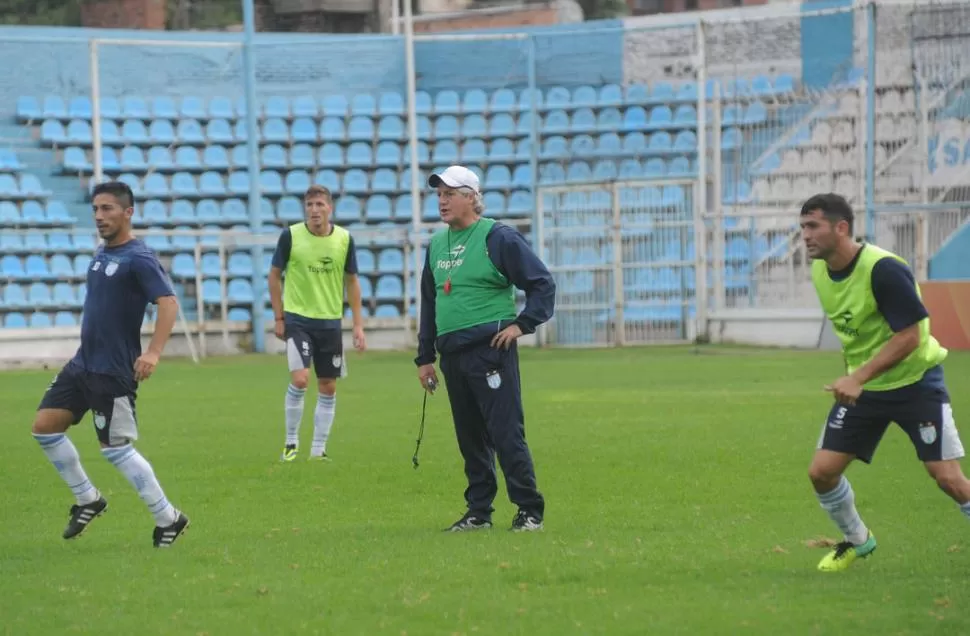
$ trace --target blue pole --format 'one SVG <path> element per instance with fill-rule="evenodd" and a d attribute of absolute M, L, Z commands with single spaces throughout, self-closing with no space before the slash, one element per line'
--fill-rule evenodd
<path fill-rule="evenodd" d="M 871 0 L 867 6 L 866 16 L 867 24 L 867 73 L 866 122 L 866 149 L 865 166 L 866 190 L 865 194 L 866 222 L 866 240 L 871 240 L 875 237 L 874 229 L 875 215 L 874 211 L 875 199 L 874 191 L 875 181 L 875 105 L 876 95 L 875 91 L 876 73 L 876 4 Z"/>
<path fill-rule="evenodd" d="M 250 184 L 248 199 L 250 230 L 255 234 L 260 232 L 261 223 L 260 219 L 261 197 L 259 185 L 259 149 L 258 104 L 256 94 L 256 82 L 254 40 L 255 27 L 253 0 L 242 0 L 244 29 L 243 38 L 244 87 L 245 91 L 248 157 Z M 253 329 L 253 347 L 256 352 L 261 353 L 265 352 L 264 289 L 265 283 L 262 265 L 263 251 L 260 245 L 254 244 L 251 249 L 253 264 L 252 288 L 254 297 L 252 305 Z"/>
<path fill-rule="evenodd" d="M 537 83 L 537 56 L 535 36 L 529 36 L 527 40 L 528 48 L 527 62 L 528 66 L 528 89 L 530 97 L 530 168 L 532 188 L 533 211 L 531 227 L 531 234 L 534 243 L 538 238 L 536 234 L 539 225 L 539 211 L 538 188 L 539 177 L 538 170 L 539 139 L 538 126 L 538 107 L 535 102 Z M 537 253 L 541 255 L 543 246 L 533 245 Z"/>

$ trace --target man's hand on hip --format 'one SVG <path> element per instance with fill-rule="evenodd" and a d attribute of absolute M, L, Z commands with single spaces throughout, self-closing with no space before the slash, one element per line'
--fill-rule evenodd
<path fill-rule="evenodd" d="M 509 349 L 514 341 L 523 335 L 521 328 L 516 324 L 513 323 L 496 334 L 491 341 L 490 345 L 494 348 L 500 348 Z"/>

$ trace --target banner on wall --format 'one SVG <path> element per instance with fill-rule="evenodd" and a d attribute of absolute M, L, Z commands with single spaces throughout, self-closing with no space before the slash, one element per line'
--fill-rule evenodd
<path fill-rule="evenodd" d="M 966 181 L 970 178 L 970 121 L 953 118 L 949 118 L 935 122 L 929 139 L 928 186 L 944 186 Z"/>
<path fill-rule="evenodd" d="M 919 283 L 923 300 L 930 315 L 931 333 L 945 347 L 951 350 L 970 350 L 970 281 L 929 281 Z"/>

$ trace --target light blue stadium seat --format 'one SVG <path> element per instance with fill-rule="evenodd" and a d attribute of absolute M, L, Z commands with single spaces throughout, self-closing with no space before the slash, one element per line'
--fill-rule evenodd
<path fill-rule="evenodd" d="M 284 185 L 281 175 L 276 170 L 261 170 L 259 177 L 260 188 L 263 194 L 278 196 L 284 193 Z"/>
<path fill-rule="evenodd" d="M 690 165 L 690 162 L 687 157 L 679 156 L 672 159 L 668 167 L 668 175 L 674 177 L 688 176 L 693 172 Z"/>
<path fill-rule="evenodd" d="M 398 141 L 404 140 L 406 136 L 406 132 L 403 120 L 397 116 L 386 116 L 380 119 L 377 132 L 379 139 L 383 140 Z"/>
<path fill-rule="evenodd" d="M 379 101 L 378 108 L 381 115 L 403 115 L 405 112 L 405 104 L 401 94 L 393 92 L 385 92 L 381 94 Z"/>
<path fill-rule="evenodd" d="M 287 143 L 290 139 L 289 129 L 285 121 L 279 118 L 268 118 L 263 124 L 261 136 L 263 141 L 270 142 Z"/>
<path fill-rule="evenodd" d="M 623 91 L 621 87 L 615 84 L 607 84 L 599 88 L 597 100 L 598 105 L 602 107 L 617 106 L 621 106 L 624 102 Z"/>
<path fill-rule="evenodd" d="M 338 199 L 336 204 L 335 215 L 338 220 L 342 223 L 358 221 L 362 219 L 362 212 L 360 199 L 355 196 L 345 194 Z"/>
<path fill-rule="evenodd" d="M 368 249 L 357 249 L 357 257 L 358 271 L 362 273 L 373 273 L 375 270 L 375 260 L 373 252 Z M 370 296 L 370 294 L 365 294 L 365 296 Z M 363 286 L 363 278 L 361 281 Z"/>
<path fill-rule="evenodd" d="M 201 144 L 205 143 L 205 135 L 202 127 L 198 120 L 192 119 L 183 119 L 178 122 L 176 130 L 177 137 L 180 143 L 191 144 Z"/>
<path fill-rule="evenodd" d="M 642 176 L 649 178 L 660 178 L 666 175 L 667 170 L 665 160 L 656 156 L 647 160 L 644 164 L 642 170 Z"/>
<path fill-rule="evenodd" d="M 767 109 L 764 103 L 759 101 L 755 101 L 750 103 L 745 111 L 742 122 L 743 123 L 748 125 L 764 123 L 768 117 Z"/>
<path fill-rule="evenodd" d="M 221 214 L 221 221 L 232 223 L 245 223 L 249 218 L 248 210 L 246 204 L 242 201 L 238 199 L 228 199 L 222 203 Z"/>
<path fill-rule="evenodd" d="M 141 172 L 146 170 L 148 166 L 143 149 L 136 146 L 127 146 L 121 149 L 118 165 L 119 168 L 126 171 L 134 171 Z M 108 150 L 109 148 L 103 146 L 103 150 Z"/>
<path fill-rule="evenodd" d="M 17 98 L 16 109 L 17 118 L 23 120 L 36 120 L 43 117 L 43 112 L 36 98 L 32 96 L 21 96 Z"/>
<path fill-rule="evenodd" d="M 86 254 L 79 254 L 74 257 L 73 264 L 74 277 L 85 277 L 92 260 L 90 255 Z M 78 235 L 75 235 L 75 246 L 79 246 L 79 239 L 82 238 Z M 79 293 L 79 301 L 83 300 Z"/>
<path fill-rule="evenodd" d="M 559 109 L 550 111 L 545 117 L 543 125 L 542 132 L 546 134 L 564 134 L 570 132 L 570 119 L 566 111 Z"/>
<path fill-rule="evenodd" d="M 596 131 L 597 127 L 597 118 L 591 108 L 583 107 L 573 112 L 573 115 L 570 122 L 570 130 L 574 133 L 588 133 Z M 604 116 L 616 109 L 608 108 L 603 111 L 600 115 Z M 616 111 L 617 117 L 618 120 L 618 111 Z"/>
<path fill-rule="evenodd" d="M 647 124 L 647 114 L 644 108 L 640 106 L 633 106 L 625 109 L 623 116 L 622 128 L 626 131 L 633 131 L 645 129 Z"/>
<path fill-rule="evenodd" d="M 136 96 L 125 96 L 122 101 L 122 117 L 126 118 L 147 120 L 151 118 L 150 110 L 147 103 L 143 98 Z"/>
<path fill-rule="evenodd" d="M 488 96 L 484 90 L 480 89 L 471 89 L 466 92 L 463 99 L 462 110 L 465 113 L 482 113 L 488 110 Z"/>
<path fill-rule="evenodd" d="M 441 164 L 452 164 L 457 163 L 459 155 L 458 144 L 452 140 L 440 140 L 435 143 L 432 155 L 432 161 Z"/>
<path fill-rule="evenodd" d="M 44 257 L 36 254 L 27 255 L 24 265 L 24 269 L 27 277 L 36 279 L 41 278 L 47 278 L 50 274 L 48 264 Z"/>
<path fill-rule="evenodd" d="M 109 119 L 102 119 L 101 126 L 101 136 L 103 144 L 116 144 L 124 141 L 120 132 L 115 122 Z M 81 134 L 86 135 L 93 139 L 93 129 L 86 120 L 81 128 Z"/>
<path fill-rule="evenodd" d="M 54 317 L 53 326 L 58 327 L 76 327 L 78 323 L 73 313 L 68 311 L 57 311 Z"/>
<path fill-rule="evenodd" d="M 171 193 L 176 196 L 195 197 L 199 195 L 199 191 L 195 177 L 187 172 L 177 172 L 173 174 L 171 182 Z M 146 180 L 146 191 L 147 189 L 147 178 Z"/>
<path fill-rule="evenodd" d="M 44 197 L 51 196 L 52 192 L 43 186 L 37 176 L 29 173 L 21 174 L 19 188 L 21 193 L 30 196 L 35 196 Z"/>
<path fill-rule="evenodd" d="M 165 205 L 162 201 L 152 199 L 145 202 L 141 207 L 141 221 L 147 225 L 154 225 L 165 224 L 168 220 L 168 216 Z"/>
<path fill-rule="evenodd" d="M 60 144 L 66 142 L 68 139 L 65 129 L 62 123 L 56 120 L 48 119 L 41 124 L 40 137 L 43 142 L 50 144 Z"/>
<path fill-rule="evenodd" d="M 418 161 L 421 163 L 429 163 L 431 160 L 431 153 L 428 143 L 419 140 L 417 144 L 417 149 Z M 411 145 L 408 144 L 403 147 L 401 155 L 403 165 L 410 165 L 410 159 Z"/>
<path fill-rule="evenodd" d="M 19 208 L 13 203 L 9 201 L 0 201 L 0 225 L 9 224 L 7 225 L 17 224 L 22 221 L 22 217 Z"/>
<path fill-rule="evenodd" d="M 459 137 L 459 126 L 457 118 L 452 115 L 441 115 L 436 118 L 434 124 L 434 138 L 439 140 L 444 139 L 453 139 Z"/>
<path fill-rule="evenodd" d="M 202 254 L 201 267 L 201 272 L 203 276 L 214 277 L 220 276 L 222 272 L 222 265 L 218 254 L 216 253 L 211 252 Z"/>
<path fill-rule="evenodd" d="M 177 169 L 190 171 L 201 170 L 202 165 L 200 157 L 197 149 L 190 146 L 181 146 L 176 149 L 174 158 Z"/>
<path fill-rule="evenodd" d="M 251 281 L 244 278 L 234 278 L 229 281 L 227 285 L 227 298 L 230 303 L 250 303 L 254 301 L 254 296 Z"/>
<path fill-rule="evenodd" d="M 697 123 L 697 116 L 695 107 L 691 105 L 682 105 L 677 107 L 676 111 L 673 117 L 673 124 L 676 126 L 695 126 Z"/>
<path fill-rule="evenodd" d="M 279 201 L 277 207 L 277 215 L 280 220 L 289 223 L 300 222 L 304 217 L 302 205 L 299 199 L 294 196 L 284 196 Z"/>
<path fill-rule="evenodd" d="M 392 193 L 398 190 L 397 181 L 397 176 L 393 170 L 388 168 L 379 168 L 373 174 L 371 185 L 371 191 L 375 193 Z"/>
<path fill-rule="evenodd" d="M 365 93 L 361 93 L 353 96 L 350 105 L 350 110 L 353 115 L 359 115 L 371 117 L 375 116 L 377 112 L 377 102 L 373 95 Z"/>
<path fill-rule="evenodd" d="M 383 141 L 378 144 L 376 152 L 375 161 L 376 165 L 381 166 L 398 166 L 401 162 L 401 149 L 399 145 L 390 141 Z"/>
<path fill-rule="evenodd" d="M 694 152 L 697 148 L 697 141 L 696 134 L 690 130 L 685 130 L 678 133 L 673 143 L 672 147 L 674 151 L 683 152 Z"/>
<path fill-rule="evenodd" d="M 545 109 L 564 109 L 569 108 L 572 98 L 570 90 L 562 86 L 553 86 L 546 91 L 544 105 Z"/>
<path fill-rule="evenodd" d="M 202 287 L 202 295 L 203 303 L 210 305 L 217 305 L 221 303 L 222 295 L 219 280 L 211 279 L 204 279 Z"/>
<path fill-rule="evenodd" d="M 365 212 L 366 220 L 376 222 L 389 221 L 392 217 L 392 207 L 391 202 L 388 196 L 383 194 L 379 194 L 370 197 L 367 201 L 365 207 Z"/>
<path fill-rule="evenodd" d="M 160 146 L 151 146 L 148 151 L 147 163 L 153 168 L 157 170 L 167 171 L 175 169 L 175 162 L 169 148 Z"/>
<path fill-rule="evenodd" d="M 247 121 L 243 119 L 239 119 L 232 127 L 234 140 L 241 143 L 248 141 L 248 128 Z"/>
<path fill-rule="evenodd" d="M 480 114 L 472 114 L 464 117 L 461 124 L 461 136 L 466 139 L 471 138 L 479 138 L 487 136 L 488 127 L 487 122 L 484 116 Z"/>
<path fill-rule="evenodd" d="M 151 112 L 152 110 L 152 118 L 157 119 L 178 119 L 179 115 L 177 106 L 173 98 L 166 96 L 157 96 L 152 101 Z"/>
<path fill-rule="evenodd" d="M 462 162 L 473 163 L 479 163 L 485 161 L 488 157 L 488 151 L 484 140 L 480 139 L 468 139 L 462 144 L 460 154 Z"/>
<path fill-rule="evenodd" d="M 176 135 L 175 130 L 172 125 L 168 120 L 153 120 L 150 125 L 148 131 L 148 137 L 152 143 L 168 145 L 174 144 L 176 140 Z"/>
<path fill-rule="evenodd" d="M 49 328 L 53 326 L 53 322 L 50 313 L 36 311 L 29 315 L 29 328 Z"/>
<path fill-rule="evenodd" d="M 283 190 L 289 193 L 296 193 L 302 195 L 311 185 L 311 178 L 309 173 L 305 170 L 291 170 L 286 175 Z"/>
<path fill-rule="evenodd" d="M 374 292 L 374 297 L 378 300 L 401 300 L 404 295 L 402 280 L 399 276 L 389 275 L 383 275 L 378 278 Z"/>
<path fill-rule="evenodd" d="M 325 116 L 329 116 L 343 117 L 347 114 L 349 107 L 346 97 L 342 95 L 327 95 L 322 102 L 322 109 Z"/>
<path fill-rule="evenodd" d="M 25 167 L 19 160 L 14 149 L 10 148 L 0 148 L 0 170 L 11 171 L 18 171 L 24 169 Z"/>
<path fill-rule="evenodd" d="M 618 173 L 616 164 L 611 160 L 599 160 L 593 167 L 592 176 L 592 180 L 597 181 L 609 181 L 617 179 Z"/>
<path fill-rule="evenodd" d="M 741 148 L 743 144 L 743 138 L 740 129 L 736 127 L 731 127 L 724 130 L 722 134 L 721 145 L 722 150 L 733 150 Z"/>
<path fill-rule="evenodd" d="M 22 206 L 21 211 L 23 221 L 29 225 L 47 225 L 47 217 L 44 209 L 38 201 L 25 201 Z"/>
<path fill-rule="evenodd" d="M 344 157 L 343 150 L 341 145 L 333 142 L 329 142 L 322 145 L 318 154 L 318 164 L 322 167 L 342 167 L 344 164 Z"/>
<path fill-rule="evenodd" d="M 403 271 L 404 267 L 404 260 L 403 253 L 400 249 L 394 248 L 382 250 L 378 256 L 377 269 L 379 273 L 399 273 Z"/>
<path fill-rule="evenodd" d="M 298 168 L 312 168 L 315 164 L 314 152 L 312 147 L 308 144 L 299 143 L 295 145 L 290 149 L 289 158 L 289 167 Z"/>
<path fill-rule="evenodd" d="M 734 104 L 730 104 L 722 111 L 722 125 L 732 125 L 741 123 L 741 116 L 739 107 Z"/>
<path fill-rule="evenodd" d="M 433 127 L 431 120 L 428 116 L 420 115 L 418 119 L 416 127 L 419 140 L 427 140 L 433 137 Z"/>
<path fill-rule="evenodd" d="M 508 167 L 504 165 L 492 165 L 487 168 L 484 183 L 485 187 L 489 189 L 506 189 L 512 186 L 512 175 Z"/>
<path fill-rule="evenodd" d="M 363 194 L 368 192 L 368 181 L 367 174 L 362 170 L 354 168 L 349 170 L 344 174 L 343 183 L 343 191 L 346 193 Z"/>
<path fill-rule="evenodd" d="M 211 119 L 207 124 L 205 131 L 205 135 L 210 143 L 227 144 L 231 144 L 235 139 L 232 128 L 226 119 Z"/>
<path fill-rule="evenodd" d="M 21 251 L 25 250 L 23 237 L 19 234 L 7 233 L 2 233 L 0 236 L 0 252 L 10 252 Z"/>
<path fill-rule="evenodd" d="M 649 129 L 661 129 L 671 127 L 673 124 L 673 115 L 669 106 L 664 105 L 662 106 L 657 106 L 650 111 L 650 116 L 646 126 Z"/>
<path fill-rule="evenodd" d="M 206 171 L 201 174 L 199 182 L 199 193 L 203 196 L 208 196 L 221 197 L 227 194 L 226 186 L 221 173 L 213 171 Z"/>
<path fill-rule="evenodd" d="M 362 142 L 353 142 L 348 146 L 346 157 L 346 165 L 352 167 L 369 167 L 373 165 L 374 161 L 370 144 Z"/>
<path fill-rule="evenodd" d="M 228 153 L 224 147 L 219 145 L 210 145 L 204 149 L 202 157 L 202 163 L 206 169 L 226 170 L 230 166 Z"/>
<path fill-rule="evenodd" d="M 596 143 L 591 135 L 585 134 L 581 134 L 573 137 L 570 143 L 569 154 L 574 157 L 584 158 L 596 155 Z"/>
<path fill-rule="evenodd" d="M 208 116 L 215 119 L 222 119 L 227 120 L 236 118 L 236 113 L 231 99 L 223 96 L 215 96 L 210 99 L 208 105 Z M 204 110 L 205 106 L 201 99 L 194 97 L 185 97 L 182 102 L 182 116 L 201 119 L 205 117 Z"/>
<path fill-rule="evenodd" d="M 545 160 L 550 160 L 564 158 L 569 155 L 568 143 L 565 137 L 560 135 L 552 135 L 545 138 L 542 144 L 542 148 L 540 153 L 539 158 Z"/>
<path fill-rule="evenodd" d="M 785 74 L 780 74 L 774 78 L 774 94 L 777 95 L 791 93 L 795 92 L 795 80 L 791 75 Z"/>
<path fill-rule="evenodd" d="M 566 181 L 575 183 L 589 181 L 593 179 L 593 173 L 588 163 L 581 161 L 574 161 L 569 164 L 565 177 Z M 546 164 L 540 172 L 540 181 L 545 183 L 556 182 L 561 182 L 562 178 L 558 175 L 563 168 L 557 164 Z"/>
<path fill-rule="evenodd" d="M 90 124 L 86 121 L 76 120 L 72 120 L 67 125 L 65 134 L 61 137 L 60 141 L 66 141 L 71 143 L 88 144 L 92 142 L 92 134 Z M 57 141 L 57 139 L 50 139 L 53 141 Z M 51 131 L 54 137 L 53 131 Z"/>
<path fill-rule="evenodd" d="M 49 248 L 53 251 L 72 251 L 74 247 L 69 234 L 65 232 L 51 232 L 48 236 L 48 242 Z"/>
<path fill-rule="evenodd" d="M 70 225 L 75 223 L 76 219 L 70 215 L 62 202 L 55 200 L 48 200 L 46 207 L 46 217 L 49 224 L 56 225 Z"/>
<path fill-rule="evenodd" d="M 286 97 L 280 96 L 269 96 L 263 107 L 263 111 L 266 118 L 279 118 L 286 119 L 290 117 L 291 113 L 289 101 Z"/>
<path fill-rule="evenodd" d="M 512 176 L 512 181 L 511 186 L 515 188 L 532 188 L 533 178 L 530 165 L 526 164 L 518 164 L 514 169 Z"/>
<path fill-rule="evenodd" d="M 544 185 L 549 184 L 555 184 L 564 183 L 567 179 L 565 170 L 559 163 L 547 163 L 540 165 L 539 175 L 539 182 Z M 587 164 L 583 163 L 580 165 L 585 166 L 587 172 L 589 168 Z M 577 168 L 578 172 L 582 168 Z M 573 180 L 581 180 L 579 179 L 570 179 Z"/>
<path fill-rule="evenodd" d="M 297 118 L 314 118 L 318 116 L 319 112 L 319 107 L 315 98 L 308 95 L 295 97 L 292 104 L 292 115 Z"/>
<path fill-rule="evenodd" d="M 9 312 L 4 317 L 4 328 L 15 329 L 27 328 L 27 322 L 26 318 L 22 313 L 16 312 Z"/>
<path fill-rule="evenodd" d="M 492 162 L 505 162 L 512 161 L 515 157 L 515 147 L 511 139 L 504 138 L 493 139 L 489 147 L 488 159 Z"/>
<path fill-rule="evenodd" d="M 415 110 L 420 115 L 424 115 L 432 112 L 433 108 L 433 99 L 427 91 L 420 90 L 415 93 Z"/>
<path fill-rule="evenodd" d="M 368 117 L 358 116 L 353 116 L 347 127 L 347 139 L 351 141 L 365 141 L 369 142 L 373 140 L 374 136 L 374 125 L 372 120 Z"/>
<path fill-rule="evenodd" d="M 438 196 L 428 196 L 423 199 L 422 219 L 426 221 L 431 221 L 438 220 L 440 217 L 438 206 Z"/>
<path fill-rule="evenodd" d="M 228 190 L 231 194 L 242 195 L 248 195 L 250 186 L 249 185 L 249 181 L 250 179 L 248 171 L 237 171 L 230 174 L 227 186 Z"/>
<path fill-rule="evenodd" d="M 80 251 L 92 252 L 96 249 L 97 245 L 93 231 L 76 231 L 73 236 L 73 241 L 76 249 Z"/>
<path fill-rule="evenodd" d="M 393 215 L 396 220 L 408 220 L 412 218 L 412 197 L 408 194 L 404 194 L 396 198 L 394 205 Z"/>
<path fill-rule="evenodd" d="M 316 143 L 317 139 L 317 126 L 312 119 L 305 117 L 301 117 L 293 121 L 293 126 L 289 130 L 294 142 L 299 142 Z"/>
<path fill-rule="evenodd" d="M 670 134 L 665 131 L 659 131 L 650 136 L 648 149 L 652 152 L 657 153 L 664 153 L 669 152 L 672 148 L 672 139 Z"/>
<path fill-rule="evenodd" d="M 28 308 L 31 304 L 27 294 L 22 286 L 18 284 L 8 284 L 4 289 L 2 300 L 2 305 L 7 308 Z"/>
<path fill-rule="evenodd" d="M 316 172 L 314 176 L 314 183 L 327 188 L 333 193 L 340 192 L 340 176 L 333 170 L 326 169 Z"/>
<path fill-rule="evenodd" d="M 84 150 L 79 147 L 72 146 L 64 149 L 63 162 L 64 169 L 82 172 L 81 171 L 91 170 L 92 166 Z"/>
<path fill-rule="evenodd" d="M 485 215 L 495 218 L 500 218 L 506 215 L 506 199 L 505 195 L 499 192 L 490 191 L 485 193 L 484 198 L 484 203 L 486 211 Z"/>
<path fill-rule="evenodd" d="M 232 307 L 227 313 L 226 320 L 234 322 L 249 322 L 253 319 L 249 309 L 242 307 Z"/>
<path fill-rule="evenodd" d="M 505 88 L 499 89 L 492 93 L 489 110 L 494 113 L 499 112 L 511 112 L 517 109 L 517 102 L 515 93 L 510 89 Z"/>
<path fill-rule="evenodd" d="M 36 307 L 47 307 L 53 305 L 53 298 L 50 287 L 44 283 L 36 282 L 29 286 L 27 295 L 30 305 Z"/>
<path fill-rule="evenodd" d="M 407 168 L 401 172 L 399 182 L 400 186 L 399 189 L 409 191 L 411 188 L 411 180 L 412 172 L 410 168 Z M 417 179 L 420 188 L 427 183 L 427 175 L 423 169 L 419 169 Z"/>
<path fill-rule="evenodd" d="M 192 254 L 188 253 L 176 253 L 172 259 L 170 269 L 173 276 L 177 278 L 194 278 L 196 274 L 195 262 Z"/>
<path fill-rule="evenodd" d="M 434 112 L 437 114 L 456 114 L 460 112 L 460 99 L 457 92 L 453 90 L 448 89 L 439 91 L 435 96 L 434 101 Z"/>

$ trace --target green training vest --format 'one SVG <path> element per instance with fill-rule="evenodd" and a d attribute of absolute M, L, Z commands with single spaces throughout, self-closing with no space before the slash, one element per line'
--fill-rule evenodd
<path fill-rule="evenodd" d="M 443 230 L 433 235 L 429 247 L 429 259 L 436 289 L 436 326 L 438 336 L 482 324 L 513 319 L 517 316 L 513 286 L 505 276 L 496 269 L 488 254 L 486 238 L 495 223 L 494 219 L 483 218 L 462 231 Z M 450 291 L 446 293 L 446 283 L 450 276 Z"/>
<path fill-rule="evenodd" d="M 835 282 L 829 277 L 825 260 L 817 259 L 812 263 L 812 280 L 823 308 L 841 342 L 848 375 L 870 361 L 895 333 L 878 310 L 871 284 L 871 275 L 874 265 L 884 258 L 894 258 L 906 264 L 904 259 L 886 250 L 868 244 L 863 246 L 854 269 L 848 278 Z M 917 349 L 895 366 L 864 386 L 865 390 L 878 391 L 890 390 L 918 382 L 927 370 L 941 363 L 948 353 L 930 333 L 929 317 L 919 322 L 920 343 Z M 920 287 L 916 284 L 917 294 L 921 297 Z"/>
<path fill-rule="evenodd" d="M 350 236 L 346 229 L 334 225 L 331 235 L 321 237 L 312 234 L 304 222 L 290 225 L 292 244 L 287 264 L 283 303 L 284 311 L 313 319 L 342 319 L 343 311 L 345 265 L 349 248 Z"/>

